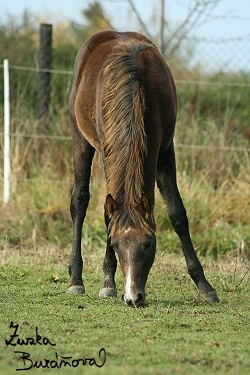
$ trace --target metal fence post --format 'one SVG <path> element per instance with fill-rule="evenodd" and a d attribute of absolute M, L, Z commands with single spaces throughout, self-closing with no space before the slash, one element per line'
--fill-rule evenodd
<path fill-rule="evenodd" d="M 10 171 L 11 171 L 10 164 L 10 99 L 9 90 L 10 92 L 9 85 L 9 63 L 8 59 L 5 59 L 4 62 L 4 195 L 3 200 L 5 204 L 7 204 L 9 200 L 10 196 L 10 176 L 11 178 Z"/>

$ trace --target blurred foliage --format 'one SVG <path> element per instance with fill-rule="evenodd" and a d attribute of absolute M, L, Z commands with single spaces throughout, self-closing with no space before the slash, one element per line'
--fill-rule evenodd
<path fill-rule="evenodd" d="M 110 28 L 110 21 L 104 12 L 101 6 L 98 2 L 93 2 L 89 7 L 82 11 L 83 21 L 82 26 L 73 22 L 63 22 L 53 25 L 53 69 L 62 70 L 72 72 L 75 58 L 80 47 L 86 40 L 89 36 L 98 31 Z M 37 17 L 26 11 L 20 20 L 10 16 L 5 23 L 0 23 L 0 61 L 8 59 L 10 65 L 31 68 L 38 68 L 39 38 L 39 21 Z M 12 107 L 27 105 L 31 111 L 36 112 L 37 80 L 37 72 L 27 70 L 11 69 L 10 74 L 11 89 L 10 87 L 11 103 Z M 53 111 L 59 106 L 61 107 L 67 105 L 69 92 L 72 79 L 71 75 L 54 74 L 52 85 Z M 3 104 L 3 76 L 1 76 L 0 83 L 0 104 Z"/>
<path fill-rule="evenodd" d="M 247 199 L 250 193 L 249 171 L 250 167 L 248 151 L 235 151 L 235 147 L 246 149 L 250 143 L 249 119 L 250 115 L 250 97 L 249 76 L 244 72 L 228 73 L 218 72 L 210 76 L 206 75 L 199 66 L 189 70 L 188 64 L 184 78 L 178 66 L 185 65 L 185 54 L 178 51 L 169 60 L 170 67 L 176 80 L 184 80 L 177 84 L 179 107 L 175 141 L 179 187 L 184 199 L 190 221 L 190 226 L 197 250 L 214 257 L 229 250 L 235 250 L 249 254 L 250 245 L 249 226 L 250 219 Z M 110 27 L 110 21 L 97 1 L 82 12 L 83 26 L 73 23 L 60 23 L 53 26 L 53 69 L 66 70 L 67 74 L 53 73 L 52 78 L 50 139 L 39 140 L 18 136 L 19 133 L 32 134 L 35 127 L 36 118 L 37 72 L 29 70 L 10 69 L 11 97 L 11 129 L 16 136 L 12 137 L 11 147 L 12 163 L 12 188 L 11 201 L 7 207 L 0 202 L 2 215 L 0 219 L 1 241 L 4 247 L 6 242 L 16 246 L 28 245 L 36 247 L 36 243 L 53 242 L 59 245 L 66 246 L 71 243 L 72 237 L 69 212 L 70 190 L 73 179 L 72 166 L 72 141 L 64 138 L 70 136 L 68 109 L 68 100 L 71 87 L 74 59 L 82 43 L 93 33 Z M 8 58 L 10 65 L 32 68 L 37 68 L 39 41 L 39 22 L 35 16 L 25 12 L 20 20 L 10 17 L 5 24 L 0 23 L 0 59 Z M 83 233 L 87 247 L 93 247 L 93 243 L 104 248 L 105 238 L 105 227 L 103 223 L 103 206 L 105 191 L 105 185 L 102 180 L 101 184 L 92 186 L 91 191 L 92 196 Z M 155 208 L 157 227 L 158 245 L 160 251 L 180 251 L 180 245 L 169 221 L 162 201 L 157 195 Z M 0 83 L 0 126 L 3 126 L 3 77 L 1 74 Z M 36 152 L 37 142 L 44 142 L 45 152 L 41 155 Z M 3 140 L 0 138 L 0 156 L 3 156 Z M 187 75 L 190 81 L 184 83 Z M 54 140 L 53 136 L 63 138 Z M 0 169 L 2 175 L 2 162 Z"/>

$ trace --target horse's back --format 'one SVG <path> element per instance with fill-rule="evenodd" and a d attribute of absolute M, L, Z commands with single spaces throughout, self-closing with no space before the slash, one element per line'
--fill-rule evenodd
<path fill-rule="evenodd" d="M 79 51 L 76 59 L 74 71 L 74 79 L 70 102 L 71 117 L 76 119 L 75 125 L 79 128 L 89 143 L 96 149 L 101 152 L 100 135 L 96 126 L 98 122 L 98 116 L 101 116 L 101 111 L 97 111 L 97 103 L 101 104 L 102 98 L 101 99 L 103 80 L 103 72 L 111 55 L 112 55 L 116 46 L 126 49 L 128 48 L 137 55 L 137 63 L 140 68 L 140 80 L 145 89 L 146 99 L 146 106 L 148 109 L 147 121 L 151 121 L 151 117 L 156 117 L 155 114 L 158 108 L 162 110 L 158 117 L 160 125 L 164 122 L 162 118 L 167 116 L 172 118 L 174 124 L 176 112 L 176 97 L 174 83 L 170 72 L 160 53 L 152 42 L 144 36 L 135 32 L 118 32 L 109 30 L 93 34 L 83 45 Z"/>
<path fill-rule="evenodd" d="M 139 33 L 135 32 L 119 32 L 111 30 L 104 31 L 98 32 L 87 39 L 80 49 L 76 58 L 76 62 L 75 67 L 76 70 L 82 69 L 93 51 L 97 48 L 104 45 L 107 49 L 109 44 L 113 46 L 119 42 L 119 41 L 124 40 L 124 41 L 133 39 L 139 42 L 151 44 L 153 46 L 155 45 L 146 37 Z"/>
<path fill-rule="evenodd" d="M 149 39 L 142 35 L 138 33 L 134 32 L 118 32 L 111 30 L 102 31 L 95 34 L 88 38 L 86 42 L 83 44 L 78 53 L 75 61 L 74 72 L 74 78 L 73 87 L 76 91 L 80 83 L 85 72 L 92 75 L 96 78 L 95 71 L 100 70 L 100 66 L 104 64 L 105 60 L 112 52 L 113 47 L 123 40 L 124 42 L 133 40 L 139 43 L 146 43 L 150 46 L 155 47 L 153 43 Z M 90 72 L 86 70 L 90 68 Z M 90 81 L 93 83 L 95 80 Z"/>

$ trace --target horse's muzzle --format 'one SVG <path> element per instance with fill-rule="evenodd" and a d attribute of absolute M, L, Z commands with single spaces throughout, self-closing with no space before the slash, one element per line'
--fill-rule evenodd
<path fill-rule="evenodd" d="M 125 294 L 122 294 L 122 299 L 125 304 L 125 305 L 137 308 L 142 307 L 144 306 L 145 298 L 144 294 L 140 292 L 140 293 L 135 294 L 130 296 L 127 298 Z"/>

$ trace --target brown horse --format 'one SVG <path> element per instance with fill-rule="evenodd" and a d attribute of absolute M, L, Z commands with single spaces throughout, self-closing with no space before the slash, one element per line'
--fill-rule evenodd
<path fill-rule="evenodd" d="M 176 183 L 176 171 L 173 139 L 176 119 L 177 105 L 176 91 L 171 72 L 154 44 L 147 38 L 137 33 L 131 32 L 122 33 L 113 31 L 105 31 L 93 35 L 84 43 L 77 56 L 74 69 L 74 78 L 70 101 L 70 109 L 72 132 L 74 144 L 74 183 L 71 200 L 71 212 L 73 223 L 73 248 L 69 268 L 71 278 L 68 292 L 85 293 L 82 277 L 81 232 L 90 196 L 89 187 L 92 160 L 96 149 L 101 154 L 106 178 L 107 196 L 105 206 L 105 221 L 107 228 L 107 247 L 103 265 L 104 281 L 99 295 L 103 297 L 115 297 L 117 293 L 114 277 L 117 265 L 116 254 L 119 260 L 125 281 L 122 298 L 125 304 L 137 307 L 143 306 L 145 299 L 145 286 L 150 269 L 154 261 L 156 248 L 154 212 L 154 190 L 156 182 L 167 205 L 168 213 L 174 228 L 179 237 L 187 264 L 189 274 L 197 286 L 201 297 L 210 302 L 219 302 L 216 292 L 206 279 L 201 265 L 196 255 L 190 238 L 187 217 Z"/>

